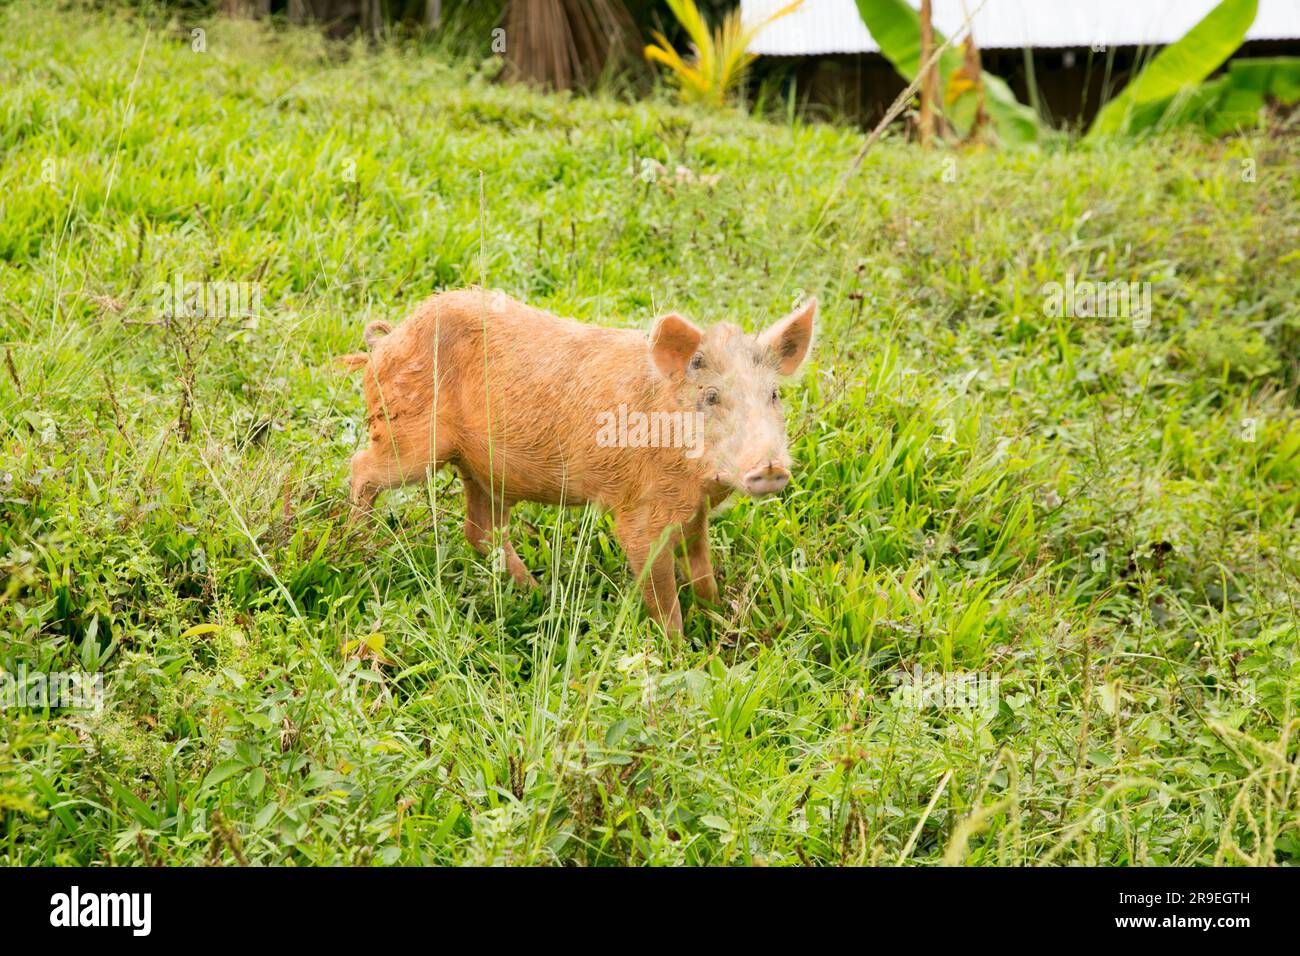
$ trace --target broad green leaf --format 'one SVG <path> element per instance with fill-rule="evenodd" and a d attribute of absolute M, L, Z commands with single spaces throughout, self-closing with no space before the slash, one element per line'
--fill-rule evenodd
<path fill-rule="evenodd" d="M 625 734 L 630 724 L 629 718 L 622 718 L 611 725 L 607 731 L 605 737 L 605 747 L 610 748 L 617 746 Z"/>
<path fill-rule="evenodd" d="M 203 781 L 201 790 L 206 790 L 219 784 L 247 768 L 247 764 L 239 760 L 228 760 L 214 766 Z"/>
<path fill-rule="evenodd" d="M 882 53 L 902 76 L 910 82 L 916 78 L 921 67 L 920 46 L 920 21 L 918 12 L 904 0 L 856 0 L 860 16 L 872 36 L 880 46 Z M 1042 122 L 1032 108 L 1019 102 L 1005 81 L 983 70 L 982 75 L 986 111 L 1001 143 L 1024 144 L 1038 141 Z M 962 133 L 973 123 L 977 92 L 968 90 L 959 95 L 954 103 L 945 107 L 945 114 Z M 962 51 L 955 46 L 941 54 L 938 65 L 940 90 L 947 90 L 953 76 L 962 66 Z M 944 43 L 946 38 L 936 29 L 934 34 L 936 46 Z"/>
<path fill-rule="evenodd" d="M 1240 46 L 1256 15 L 1258 0 L 1223 0 L 1183 37 L 1157 54 L 1146 68 L 1098 113 L 1089 131 L 1089 137 L 1101 137 L 1134 132 L 1159 120 L 1165 110 L 1157 110 L 1153 119 L 1152 112 L 1141 108 L 1161 104 L 1179 95 L 1189 95 Z"/>
<path fill-rule="evenodd" d="M 180 638 L 186 638 L 213 633 L 220 629 L 220 625 L 212 623 L 203 623 L 191 627 L 182 632 Z"/>
<path fill-rule="evenodd" d="M 1220 95 L 1211 104 L 1205 125 L 1210 133 L 1217 135 L 1258 125 L 1262 111 L 1271 100 L 1289 108 L 1300 101 L 1300 57 L 1278 57 L 1232 61 L 1228 74 L 1216 81 Z"/>
<path fill-rule="evenodd" d="M 265 829 L 275 815 L 278 809 L 278 805 L 274 803 L 269 803 L 260 810 L 254 819 L 253 826 L 255 830 L 260 830 Z"/>
<path fill-rule="evenodd" d="M 267 775 L 265 771 L 262 767 L 254 767 L 250 775 L 248 792 L 251 797 L 256 797 L 260 795 L 266 785 L 267 779 Z"/>

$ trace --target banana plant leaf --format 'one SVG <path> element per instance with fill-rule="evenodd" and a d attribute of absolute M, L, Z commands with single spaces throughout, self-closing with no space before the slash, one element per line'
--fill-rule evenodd
<path fill-rule="evenodd" d="M 1160 51 L 1140 74 L 1102 108 L 1089 129 L 1088 138 L 1133 134 L 1164 123 L 1170 109 L 1179 114 L 1204 102 L 1205 94 L 1197 88 L 1238 49 L 1255 18 L 1258 6 L 1257 0 L 1223 0 L 1179 40 Z"/>
<path fill-rule="evenodd" d="M 921 67 L 919 13 L 903 0 L 856 0 L 860 17 L 890 63 L 909 82 L 916 78 Z M 985 109 L 1000 141 L 1007 144 L 1023 144 L 1037 142 L 1042 131 L 1041 121 L 1033 109 L 1018 101 L 1008 85 L 995 75 L 982 71 L 981 75 L 985 98 Z M 978 92 L 970 89 L 961 93 L 943 110 L 960 134 L 968 131 L 976 113 Z M 948 90 L 951 79 L 962 67 L 962 51 L 954 46 L 946 51 L 939 59 L 940 90 Z M 936 46 L 946 41 L 937 29 L 934 33 Z"/>
<path fill-rule="evenodd" d="M 1300 102 L 1300 57 L 1274 57 L 1232 61 L 1226 74 L 1201 84 L 1193 94 L 1182 101 L 1155 105 L 1162 114 L 1158 118 L 1160 129 L 1181 125 L 1196 125 L 1213 135 L 1220 135 L 1260 125 L 1265 107 L 1271 102 L 1290 108 Z"/>

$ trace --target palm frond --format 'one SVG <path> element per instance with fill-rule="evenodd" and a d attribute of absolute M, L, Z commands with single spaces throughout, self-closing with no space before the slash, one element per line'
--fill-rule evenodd
<path fill-rule="evenodd" d="M 794 0 L 764 19 L 747 25 L 743 21 L 739 8 L 730 11 L 714 29 L 710 30 L 694 0 L 665 0 L 694 48 L 689 61 L 678 54 L 662 34 L 654 33 L 656 44 L 645 48 L 645 59 L 666 66 L 683 99 L 705 101 L 717 106 L 725 105 L 729 92 L 740 84 L 746 70 L 757 56 L 747 51 L 757 33 L 770 23 L 798 9 L 804 0 Z"/>

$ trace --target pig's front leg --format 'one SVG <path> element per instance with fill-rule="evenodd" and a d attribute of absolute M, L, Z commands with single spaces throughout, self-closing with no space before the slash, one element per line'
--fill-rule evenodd
<path fill-rule="evenodd" d="M 689 565 L 691 584 L 695 595 L 701 600 L 711 604 L 718 604 L 719 595 L 711 559 L 708 537 L 708 506 L 705 502 L 699 508 L 685 528 L 686 554 Z"/>
<path fill-rule="evenodd" d="M 670 524 L 653 520 L 651 515 L 645 512 L 623 512 L 615 515 L 615 529 L 633 572 L 640 579 L 644 602 L 651 617 L 671 635 L 681 634 L 682 619 L 674 571 L 673 547 L 678 536 Z"/>
<path fill-rule="evenodd" d="M 466 501 L 466 513 L 465 530 L 468 541 L 481 554 L 488 556 L 495 545 L 500 547 L 504 556 L 506 568 L 513 580 L 522 587 L 538 587 L 538 583 L 527 569 L 508 539 L 508 519 L 512 503 L 494 499 L 473 474 L 462 468 L 461 473 Z M 499 542 L 494 539 L 499 533 Z"/>

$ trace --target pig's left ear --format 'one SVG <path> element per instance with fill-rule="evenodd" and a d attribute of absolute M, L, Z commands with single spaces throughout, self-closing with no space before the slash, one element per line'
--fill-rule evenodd
<path fill-rule="evenodd" d="M 676 313 L 669 313 L 657 319 L 649 337 L 649 349 L 655 365 L 663 375 L 670 377 L 685 371 L 688 362 L 698 350 L 702 336 L 702 330 Z"/>
<path fill-rule="evenodd" d="M 781 375 L 791 375 L 803 361 L 807 354 L 812 340 L 814 319 L 817 308 L 817 300 L 814 296 L 798 309 L 780 320 L 759 336 L 758 342 L 762 348 L 770 352 L 774 357 Z"/>

